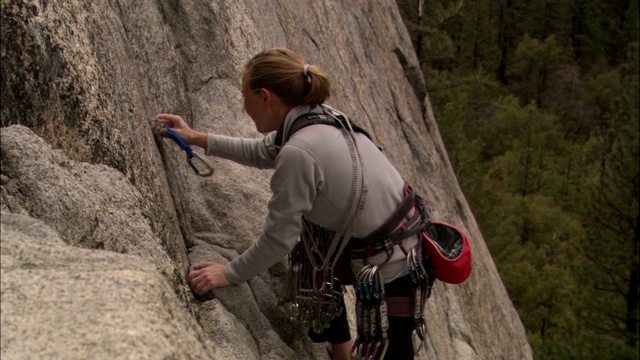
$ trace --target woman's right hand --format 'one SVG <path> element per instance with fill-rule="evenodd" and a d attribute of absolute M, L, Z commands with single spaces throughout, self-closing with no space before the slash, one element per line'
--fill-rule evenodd
<path fill-rule="evenodd" d="M 188 276 L 189 283 L 194 292 L 199 295 L 203 295 L 211 289 L 228 286 L 232 284 L 228 279 L 225 272 L 225 265 L 212 262 L 202 262 L 195 265 Z"/>
<path fill-rule="evenodd" d="M 190 128 L 183 118 L 177 115 L 161 113 L 156 115 L 153 120 L 168 127 L 190 145 L 195 145 L 205 149 L 207 148 L 207 134 L 205 133 L 198 132 Z M 164 133 L 168 131 L 161 126 L 157 125 L 152 127 L 155 132 Z"/>

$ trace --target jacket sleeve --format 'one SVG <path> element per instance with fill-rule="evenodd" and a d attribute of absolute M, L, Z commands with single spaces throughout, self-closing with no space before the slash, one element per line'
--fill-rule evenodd
<path fill-rule="evenodd" d="M 206 155 L 211 155 L 231 160 L 240 164 L 254 167 L 262 169 L 273 169 L 275 163 L 275 159 L 279 150 L 274 144 L 275 132 L 260 139 L 241 138 L 212 134 L 208 134 Z"/>
<path fill-rule="evenodd" d="M 322 171 L 316 159 L 307 151 L 295 146 L 288 145 L 282 148 L 277 158 L 274 173 L 271 180 L 271 189 L 273 194 L 268 204 L 268 213 L 262 235 L 249 248 L 238 257 L 232 260 L 225 268 L 226 277 L 233 283 L 242 283 L 262 272 L 285 257 L 297 243 L 300 233 L 302 215 L 311 210 L 318 191 L 324 182 Z"/>

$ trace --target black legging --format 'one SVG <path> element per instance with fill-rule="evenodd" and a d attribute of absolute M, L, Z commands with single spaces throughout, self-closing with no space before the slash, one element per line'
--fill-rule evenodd
<path fill-rule="evenodd" d="M 415 323 L 413 317 L 395 317 L 389 316 L 389 328 L 387 332 L 389 340 L 389 346 L 386 353 L 385 359 L 410 360 L 414 358 L 414 354 L 412 340 L 412 333 L 415 328 Z M 413 282 L 408 274 L 389 283 L 385 284 L 385 297 L 406 297 L 411 298 L 413 293 Z"/>

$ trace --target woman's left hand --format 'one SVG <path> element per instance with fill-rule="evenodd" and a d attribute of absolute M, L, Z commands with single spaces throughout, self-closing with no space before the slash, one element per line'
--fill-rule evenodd
<path fill-rule="evenodd" d="M 194 292 L 199 295 L 202 295 L 215 288 L 228 286 L 232 284 L 227 278 L 225 272 L 225 265 L 211 262 L 203 262 L 195 265 L 193 270 L 189 273 L 188 278 L 191 287 Z"/>

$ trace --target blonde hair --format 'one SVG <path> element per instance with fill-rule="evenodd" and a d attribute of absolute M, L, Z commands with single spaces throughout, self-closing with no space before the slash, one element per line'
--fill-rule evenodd
<path fill-rule="evenodd" d="M 279 96 L 286 105 L 294 106 L 305 105 L 315 105 L 324 103 L 330 97 L 330 83 L 327 77 L 318 66 L 306 64 L 303 58 L 292 50 L 284 48 L 270 48 L 259 53 L 245 64 L 245 71 L 248 75 L 248 85 L 250 90 L 256 91 L 262 88 L 269 89 Z"/>

